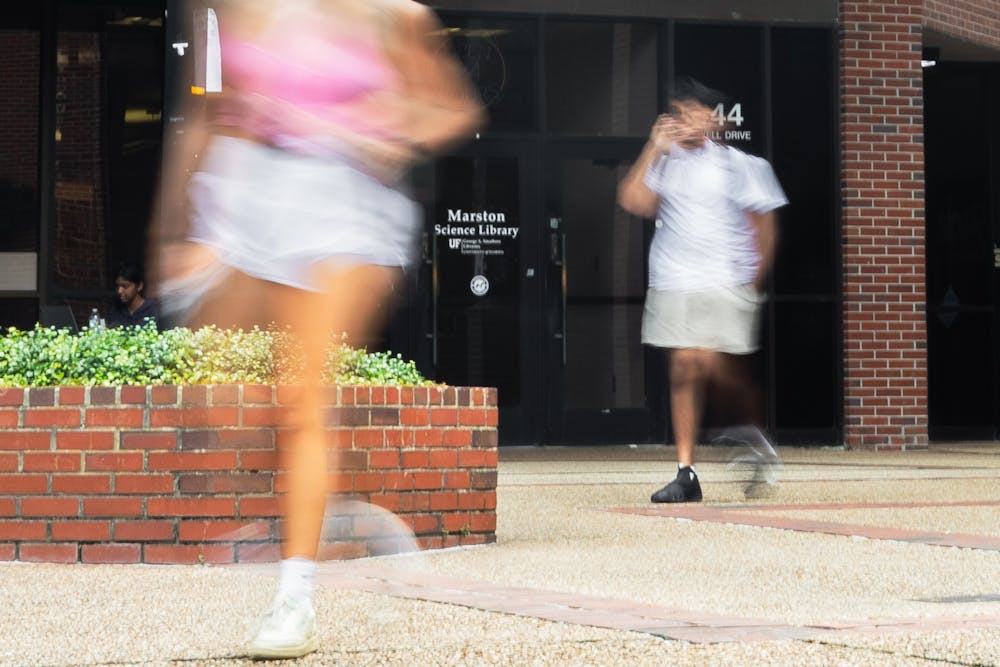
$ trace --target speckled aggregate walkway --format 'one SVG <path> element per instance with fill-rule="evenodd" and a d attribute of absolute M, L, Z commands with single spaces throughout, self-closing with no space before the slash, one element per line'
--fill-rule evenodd
<path fill-rule="evenodd" d="M 780 485 L 763 499 L 744 498 L 745 480 L 726 466 L 728 453 L 707 447 L 698 453 L 705 502 L 691 505 L 651 505 L 648 494 L 672 477 L 673 450 L 665 447 L 521 448 L 501 450 L 498 489 L 498 542 L 493 545 L 396 557 L 320 564 L 316 598 L 320 651 L 290 664 L 298 666 L 550 665 L 595 666 L 729 665 L 1000 666 L 1000 443 L 933 446 L 929 451 L 884 453 L 781 448 L 785 464 Z M 273 595 L 276 566 L 101 566 L 0 563 L 0 667 L 250 667 L 244 651 L 250 625 Z"/>

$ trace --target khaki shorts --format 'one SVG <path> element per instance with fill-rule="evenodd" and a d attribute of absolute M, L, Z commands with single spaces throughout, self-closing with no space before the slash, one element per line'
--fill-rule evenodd
<path fill-rule="evenodd" d="M 696 292 L 678 292 L 649 289 L 646 296 L 642 325 L 642 343 L 670 349 L 687 348 L 709 349 L 734 354 L 748 354 L 758 350 L 761 306 L 765 298 L 750 284 Z"/>

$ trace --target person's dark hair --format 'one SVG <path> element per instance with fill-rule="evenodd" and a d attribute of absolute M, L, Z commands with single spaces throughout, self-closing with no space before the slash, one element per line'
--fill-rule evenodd
<path fill-rule="evenodd" d="M 121 264 L 116 274 L 116 279 L 121 278 L 129 282 L 137 284 L 140 283 L 144 283 L 143 273 L 141 268 L 136 263 L 126 262 Z"/>
<path fill-rule="evenodd" d="M 688 102 L 693 101 L 714 109 L 717 105 L 727 103 L 730 98 L 721 91 L 708 87 L 692 77 L 686 76 L 679 76 L 674 79 L 670 87 L 669 102 Z"/>

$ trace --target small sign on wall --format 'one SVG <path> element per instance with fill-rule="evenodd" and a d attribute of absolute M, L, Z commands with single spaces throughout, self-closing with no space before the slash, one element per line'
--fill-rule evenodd
<path fill-rule="evenodd" d="M 0 291 L 35 291 L 37 287 L 37 253 L 29 252 L 5 252 L 0 254 Z"/>

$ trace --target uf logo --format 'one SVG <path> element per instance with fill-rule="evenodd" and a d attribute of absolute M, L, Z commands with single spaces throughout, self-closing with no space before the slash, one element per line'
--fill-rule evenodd
<path fill-rule="evenodd" d="M 449 238 L 448 240 L 450 249 L 456 249 L 460 248 L 461 244 L 461 238 Z"/>

